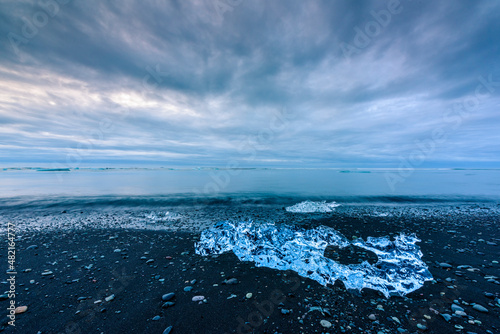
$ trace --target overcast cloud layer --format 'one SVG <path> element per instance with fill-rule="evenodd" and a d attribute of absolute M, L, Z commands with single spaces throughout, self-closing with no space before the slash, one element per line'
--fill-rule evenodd
<path fill-rule="evenodd" d="M 496 1 L 248 1 L 244 0 L 184 1 L 4 1 L 0 6 L 0 156 L 4 166 L 51 164 L 55 166 L 79 167 L 91 164 L 103 165 L 226 166 L 334 167 L 341 166 L 397 166 L 405 161 L 415 167 L 436 166 L 500 166 L 500 3 Z"/>

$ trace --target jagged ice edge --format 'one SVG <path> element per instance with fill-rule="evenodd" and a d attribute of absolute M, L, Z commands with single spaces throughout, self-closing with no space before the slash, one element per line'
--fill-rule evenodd
<path fill-rule="evenodd" d="M 200 255 L 219 254 L 231 251 L 242 261 L 253 261 L 257 267 L 262 266 L 282 270 L 290 269 L 297 272 L 301 276 L 315 280 L 323 285 L 334 284 L 338 278 L 342 281 L 347 289 L 355 289 L 361 291 L 364 287 L 380 291 L 387 297 L 394 295 L 402 296 L 420 288 L 425 282 L 433 279 L 426 264 L 421 260 L 422 254 L 419 247 L 414 244 L 420 241 L 415 235 L 409 235 L 401 234 L 392 241 L 386 237 L 368 237 L 366 241 L 359 239 L 351 242 L 334 229 L 324 226 L 307 230 L 292 226 L 277 226 L 272 223 L 268 224 L 256 225 L 251 222 L 234 223 L 230 222 L 222 222 L 202 232 L 199 242 L 195 243 L 195 252 Z M 371 251 L 377 255 L 379 261 L 372 265 L 365 261 L 360 264 L 343 265 L 325 257 L 324 252 L 328 245 L 337 246 L 341 248 L 352 245 Z"/>

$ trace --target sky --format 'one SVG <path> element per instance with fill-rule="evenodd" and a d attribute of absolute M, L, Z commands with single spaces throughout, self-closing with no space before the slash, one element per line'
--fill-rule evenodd
<path fill-rule="evenodd" d="M 252 0 L 144 1 L 106 1 L 44 0 L 40 1 L 3 1 L 0 7 L 0 164 L 7 166 L 47 166 L 75 168 L 89 166 L 149 166 L 280 167 L 458 167 L 499 168 L 500 161 L 500 1 L 419 1 L 415 0 L 365 1 L 256 1 Z"/>

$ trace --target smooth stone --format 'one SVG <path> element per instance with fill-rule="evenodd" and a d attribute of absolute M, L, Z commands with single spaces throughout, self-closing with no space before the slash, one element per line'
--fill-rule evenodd
<path fill-rule="evenodd" d="M 248 299 L 252 298 L 252 293 L 247 293 L 246 296 L 247 300 Z"/>
<path fill-rule="evenodd" d="M 166 328 L 162 334 L 169 334 L 172 330 L 173 326 L 170 326 Z"/>
<path fill-rule="evenodd" d="M 192 301 L 196 302 L 197 301 L 201 301 L 205 299 L 205 297 L 203 296 L 194 296 L 192 299 Z"/>
<path fill-rule="evenodd" d="M 224 283 L 227 284 L 231 285 L 233 284 L 237 284 L 238 282 L 239 281 L 235 278 L 230 278 L 232 279 L 225 280 Z"/>
<path fill-rule="evenodd" d="M 427 327 L 423 325 L 418 323 L 417 325 L 417 329 L 418 328 L 425 331 L 427 328 Z"/>
<path fill-rule="evenodd" d="M 111 295 L 107 297 L 105 297 L 105 301 L 108 302 L 114 300 L 115 296 L 113 293 L 112 295 Z"/>
<path fill-rule="evenodd" d="M 28 250 L 39 248 L 38 247 L 37 245 L 32 245 L 28 247 L 25 249 Z"/>
<path fill-rule="evenodd" d="M 460 311 L 464 312 L 464 309 L 461 307 L 455 304 L 452 304 L 451 307 L 451 309 L 453 312 Z"/>
<path fill-rule="evenodd" d="M 485 292 L 484 291 L 484 296 L 491 299 L 494 299 L 495 295 L 493 293 Z"/>
<path fill-rule="evenodd" d="M 162 306 L 162 308 L 168 308 L 175 305 L 175 302 L 165 302 Z"/>
<path fill-rule="evenodd" d="M 321 320 L 320 322 L 321 326 L 325 328 L 329 328 L 333 326 L 332 325 L 329 321 L 325 320 Z"/>
<path fill-rule="evenodd" d="M 371 314 L 367 317 L 371 320 L 374 321 L 376 320 L 376 318 L 375 314 Z"/>
<path fill-rule="evenodd" d="M 487 309 L 481 305 L 477 304 L 476 303 L 473 307 L 473 309 L 474 309 L 478 311 L 483 313 L 487 313 L 489 312 L 488 309 Z"/>
<path fill-rule="evenodd" d="M 16 314 L 20 314 L 26 312 L 28 308 L 27 306 L 18 306 L 20 307 L 16 307 L 14 313 Z"/>
<path fill-rule="evenodd" d="M 162 298 L 163 301 L 167 301 L 170 300 L 175 297 L 175 293 L 171 292 L 173 293 L 168 293 L 163 295 Z"/>
<path fill-rule="evenodd" d="M 460 265 L 456 268 L 459 269 L 466 269 L 473 268 L 469 265 Z"/>
<path fill-rule="evenodd" d="M 157 321 L 161 319 L 161 317 L 157 315 L 158 316 L 153 317 L 152 320 L 153 321 Z"/>
<path fill-rule="evenodd" d="M 441 263 L 439 264 L 441 268 L 447 269 L 448 268 L 452 268 L 452 265 L 442 262 L 444 263 Z"/>
<path fill-rule="evenodd" d="M 191 286 L 186 286 L 184 289 L 185 292 L 189 292 L 194 288 Z"/>
<path fill-rule="evenodd" d="M 49 271 L 42 272 L 42 274 L 40 275 L 45 276 L 52 275 L 53 273 L 53 272 L 49 270 Z"/>

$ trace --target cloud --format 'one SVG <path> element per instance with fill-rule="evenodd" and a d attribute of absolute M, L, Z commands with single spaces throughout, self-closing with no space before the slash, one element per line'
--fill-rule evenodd
<path fill-rule="evenodd" d="M 231 160 L 243 166 L 282 166 L 393 165 L 419 148 L 418 143 L 433 140 L 433 133 L 443 131 L 446 137 L 425 160 L 425 164 L 500 161 L 497 138 L 500 79 L 500 16 L 499 5 L 493 2 L 423 3 L 388 1 L 337 2 L 323 1 L 301 2 L 228 1 L 218 8 L 212 1 L 126 2 L 78 1 L 7 1 L 0 12 L 1 53 L 0 63 L 0 152 L 6 164 L 27 163 L 51 163 L 75 166 L 90 164 L 226 165 Z M 356 50 L 348 55 L 341 45 L 350 45 Z"/>

